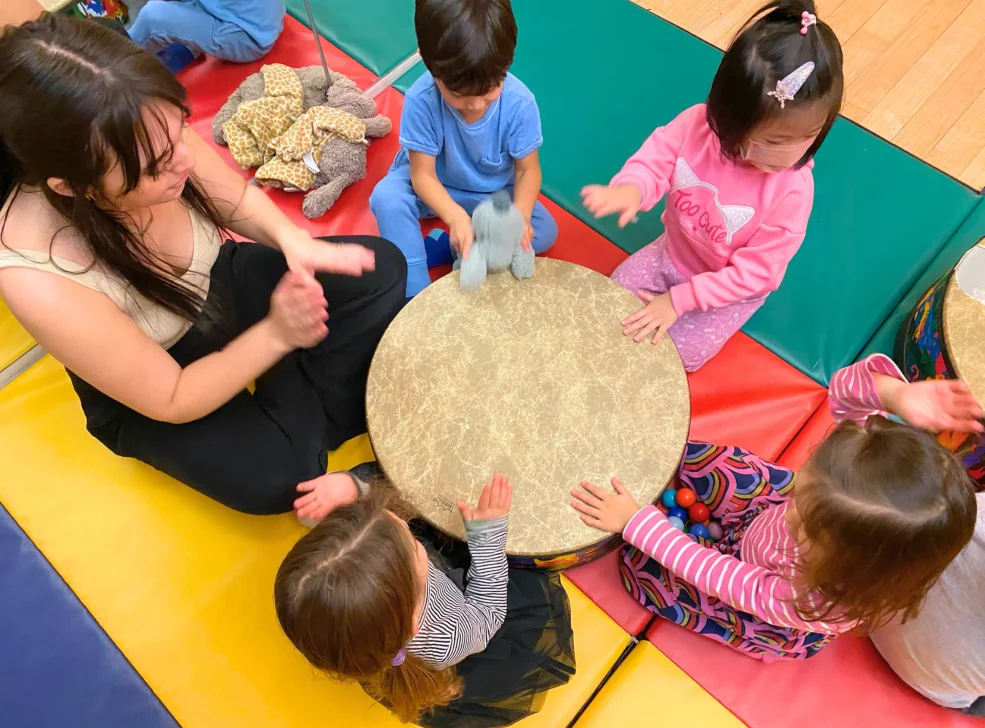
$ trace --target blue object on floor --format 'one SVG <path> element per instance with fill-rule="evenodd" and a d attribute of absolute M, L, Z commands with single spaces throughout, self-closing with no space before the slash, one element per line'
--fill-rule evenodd
<path fill-rule="evenodd" d="M 444 265 L 451 265 L 454 261 L 454 255 L 451 248 L 450 237 L 446 231 L 435 228 L 424 238 L 427 263 L 429 269 Z"/>
<path fill-rule="evenodd" d="M 160 51 L 157 55 L 166 66 L 174 75 L 192 63 L 197 57 L 194 52 L 183 44 L 175 43 Z"/>
<path fill-rule="evenodd" d="M 0 506 L 0 680 L 0 725 L 22 728 L 53 728 L 60 725 L 75 728 L 180 728 L 175 720 L 7 511 Z"/>

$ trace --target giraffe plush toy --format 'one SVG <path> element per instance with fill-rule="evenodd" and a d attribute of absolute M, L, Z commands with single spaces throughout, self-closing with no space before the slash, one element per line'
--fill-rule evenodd
<path fill-rule="evenodd" d="M 251 108 L 261 101 L 265 112 L 269 97 L 289 95 L 291 102 L 300 95 L 297 105 L 289 107 L 294 116 L 285 124 L 278 122 L 275 135 L 265 139 L 263 159 L 246 166 L 258 166 L 257 183 L 306 192 L 301 211 L 310 219 L 319 217 L 332 207 L 347 186 L 365 177 L 368 140 L 386 136 L 392 129 L 391 120 L 379 113 L 375 102 L 363 95 L 353 81 L 344 75 L 332 72 L 327 80 L 321 65 L 288 70 L 297 80 L 297 87 L 278 68 L 276 89 L 269 83 L 272 76 L 266 65 L 260 72 L 247 77 L 216 115 L 212 127 L 213 140 L 218 144 L 229 144 L 231 148 L 239 139 L 230 135 L 241 128 L 228 122 L 238 118 L 242 107 Z"/>

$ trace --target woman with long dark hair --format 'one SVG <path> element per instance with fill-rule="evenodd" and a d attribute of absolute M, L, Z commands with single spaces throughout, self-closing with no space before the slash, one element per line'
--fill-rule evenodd
<path fill-rule="evenodd" d="M 158 60 L 119 34 L 96 23 L 49 14 L 0 35 L 0 168 L 3 172 L 0 215 L 0 293 L 23 326 L 68 370 L 86 416 L 88 430 L 114 453 L 141 460 L 230 507 L 258 515 L 297 509 L 302 516 L 318 515 L 312 506 L 354 486 L 350 477 L 325 475 L 327 451 L 365 430 L 364 395 L 369 364 L 380 337 L 404 301 L 406 267 L 402 255 L 388 241 L 364 236 L 318 241 L 290 221 L 257 187 L 249 186 L 184 122 L 188 114 L 184 89 Z M 261 244 L 221 242 L 225 229 Z"/>

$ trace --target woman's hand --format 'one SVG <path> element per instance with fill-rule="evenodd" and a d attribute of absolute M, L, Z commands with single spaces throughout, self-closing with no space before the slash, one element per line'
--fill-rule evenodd
<path fill-rule="evenodd" d="M 584 206 L 597 218 L 619 213 L 618 226 L 621 228 L 633 221 L 638 213 L 642 198 L 641 192 L 635 186 L 628 184 L 613 186 L 590 185 L 583 188 L 581 194 Z"/>
<path fill-rule="evenodd" d="M 678 315 L 674 309 L 671 297 L 669 292 L 658 295 L 651 294 L 645 291 L 640 291 L 639 296 L 647 302 L 645 306 L 632 315 L 621 322 L 624 327 L 624 336 L 637 332 L 633 341 L 640 342 L 653 331 L 652 343 L 656 344 L 666 332 L 678 319 Z"/>
<path fill-rule="evenodd" d="M 966 384 L 960 380 L 929 380 L 908 384 L 884 375 L 874 375 L 883 405 L 891 412 L 897 415 L 914 427 L 932 431 L 951 430 L 981 433 L 985 430 L 981 421 L 985 413 Z"/>
<path fill-rule="evenodd" d="M 616 493 L 608 492 L 586 481 L 581 482 L 581 490 L 575 489 L 570 492 L 575 500 L 571 502 L 571 507 L 582 514 L 580 519 L 588 526 L 614 534 L 622 533 L 626 525 L 640 509 L 631 495 L 617 478 L 612 478 L 611 483 Z"/>
<path fill-rule="evenodd" d="M 312 273 L 321 272 L 353 276 L 361 276 L 363 272 L 375 270 L 375 253 L 359 244 L 333 243 L 313 239 L 304 229 L 296 228 L 291 234 L 279 240 L 279 246 L 284 255 L 291 271 L 313 277 Z"/>
<path fill-rule="evenodd" d="M 485 485 L 480 497 L 478 504 L 474 509 L 464 502 L 459 502 L 457 505 L 464 522 L 489 520 L 507 515 L 510 511 L 512 499 L 512 487 L 505 475 L 495 474 L 491 483 Z"/>
<path fill-rule="evenodd" d="M 278 337 L 289 351 L 299 348 L 310 348 L 319 343 L 328 333 L 326 322 L 328 318 L 327 303 L 321 285 L 310 275 L 289 271 L 281 280 L 271 297 L 268 318 L 271 322 Z"/>

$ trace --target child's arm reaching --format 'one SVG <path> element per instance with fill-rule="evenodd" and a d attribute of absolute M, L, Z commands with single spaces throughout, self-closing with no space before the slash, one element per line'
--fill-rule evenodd
<path fill-rule="evenodd" d="M 449 226 L 449 235 L 451 243 L 461 254 L 463 258 L 467 258 L 473 241 L 473 233 L 471 217 L 460 205 L 453 200 L 436 175 L 436 156 L 416 151 L 409 151 L 411 183 L 416 195 L 443 221 Z"/>
<path fill-rule="evenodd" d="M 505 477 L 497 474 L 491 484 L 486 485 L 475 510 L 460 502 L 459 507 L 465 524 L 469 548 L 472 559 L 467 576 L 464 596 L 444 575 L 434 576 L 434 569 L 429 570 L 427 611 L 434 613 L 432 634 L 418 634 L 408 646 L 423 658 L 440 667 L 456 664 L 468 656 L 482 651 L 501 626 L 505 618 L 507 605 L 508 564 L 505 553 L 512 489 Z"/>
<path fill-rule="evenodd" d="M 874 354 L 835 373 L 829 385 L 829 404 L 835 420 L 851 419 L 862 422 L 871 415 L 888 413 L 898 416 L 914 427 L 930 430 L 955 430 L 969 432 L 982 432 L 985 428 L 982 424 L 983 410 L 962 380 L 930 380 L 909 384 L 895 363 L 884 354 Z"/>
<path fill-rule="evenodd" d="M 530 250 L 533 239 L 533 230 L 531 223 L 534 208 L 541 189 L 542 177 L 538 154 L 536 150 L 528 155 L 515 161 L 515 172 L 514 203 L 523 215 L 526 223 L 521 243 L 524 250 Z"/>
<path fill-rule="evenodd" d="M 619 228 L 631 222 L 639 210 L 650 211 L 669 190 L 676 161 L 687 134 L 693 124 L 701 119 L 705 113 L 705 105 L 697 105 L 684 111 L 667 125 L 656 129 L 606 186 L 590 185 L 581 190 L 585 207 L 598 218 L 619 212 Z"/>
<path fill-rule="evenodd" d="M 827 634 L 835 634 L 850 630 L 854 625 L 803 620 L 792 606 L 795 596 L 794 586 L 790 581 L 766 569 L 746 563 L 699 544 L 673 526 L 662 512 L 652 505 L 639 509 L 632 497 L 617 479 L 612 480 L 615 493 L 607 492 L 589 483 L 582 483 L 583 490 L 574 490 L 572 507 L 580 513 L 586 525 L 614 533 L 622 533 L 624 540 L 663 565 L 677 576 L 735 609 L 747 612 L 773 625 Z"/>

